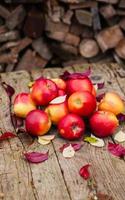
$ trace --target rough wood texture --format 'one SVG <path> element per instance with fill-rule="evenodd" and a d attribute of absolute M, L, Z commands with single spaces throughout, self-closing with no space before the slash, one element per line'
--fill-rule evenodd
<path fill-rule="evenodd" d="M 48 200 L 91 200 L 90 196 L 93 191 L 88 187 L 87 182 L 80 177 L 78 172 L 79 172 L 80 167 L 88 163 L 91 163 L 90 171 L 92 177 L 95 182 L 96 195 L 99 197 L 99 200 L 112 200 L 124 200 L 125 194 L 125 174 L 124 172 L 125 162 L 111 155 L 107 150 L 107 143 L 109 139 L 105 140 L 106 147 L 100 148 L 94 147 L 84 142 L 82 149 L 75 153 L 75 157 L 66 160 L 59 151 L 59 147 L 67 141 L 58 137 L 56 129 L 52 129 L 50 134 L 56 133 L 56 137 L 51 144 L 44 146 L 37 143 L 36 139 L 32 145 L 32 138 L 27 134 L 19 133 L 17 137 L 6 141 L 0 142 L 0 179 L 1 177 L 0 186 L 0 195 L 4 195 L 4 200 L 9 200 L 13 199 L 22 200 L 22 199 L 29 200 L 41 200 L 42 198 Z M 22 71 L 11 73 L 1 74 L 1 81 L 4 81 L 14 87 L 16 92 L 12 99 L 11 105 L 12 105 L 15 95 L 20 92 L 28 92 L 28 88 L 27 86 L 30 81 L 44 75 L 49 78 L 56 77 L 63 73 L 63 71 L 67 70 L 71 72 L 77 71 L 78 72 L 83 71 L 88 68 L 88 64 L 74 67 L 54 68 L 53 69 L 47 68 L 41 71 L 43 72 L 33 70 L 30 74 L 26 71 Z M 125 95 L 124 83 L 125 71 L 119 66 L 115 64 L 92 64 L 92 72 L 91 79 L 95 82 L 100 82 L 105 81 L 105 90 L 118 92 L 121 96 Z M 1 100 L 0 119 L 0 127 L 3 132 L 7 130 L 15 132 L 14 128 L 11 122 L 10 115 L 10 110 L 13 110 L 13 106 L 10 108 L 8 96 L 4 90 L 0 85 Z M 26 162 L 21 154 L 25 151 L 37 151 L 46 152 L 49 148 L 49 160 L 43 163 L 37 165 Z"/>

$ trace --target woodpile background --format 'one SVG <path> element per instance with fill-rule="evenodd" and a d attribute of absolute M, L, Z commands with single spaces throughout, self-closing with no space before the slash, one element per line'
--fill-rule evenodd
<path fill-rule="evenodd" d="M 82 63 L 103 62 L 109 62 L 116 61 L 124 65 L 125 59 L 125 0 L 28 0 L 6 0 L 0 4 L 0 71 L 9 71 L 25 69 L 30 70 L 30 69 L 47 67 L 64 66 L 73 65 Z"/>

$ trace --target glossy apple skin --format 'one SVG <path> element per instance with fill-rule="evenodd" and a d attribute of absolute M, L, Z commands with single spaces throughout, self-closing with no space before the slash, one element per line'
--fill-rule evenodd
<path fill-rule="evenodd" d="M 56 97 L 58 96 L 58 89 L 56 85 L 52 80 L 43 78 L 38 78 L 40 79 L 37 79 L 33 85 L 31 93 L 31 96 L 36 105 L 46 106 L 44 105 L 46 105 L 52 100 Z"/>
<path fill-rule="evenodd" d="M 29 113 L 28 114 L 26 118 L 25 123 L 26 131 L 31 135 L 36 136 L 40 136 L 46 134 L 49 130 L 51 126 L 51 121 L 48 115 L 48 114 L 41 110 L 36 110 L 38 109 L 34 110 Z"/>
<path fill-rule="evenodd" d="M 117 94 L 113 92 L 107 92 L 104 97 L 101 101 L 99 105 L 98 104 L 98 109 L 101 110 L 106 111 L 110 111 L 114 113 L 116 115 L 121 114 L 119 113 L 124 113 L 125 111 L 125 104 L 118 94 Z"/>
<path fill-rule="evenodd" d="M 97 111 L 91 116 L 90 121 L 90 126 L 93 134 L 97 135 L 96 136 L 101 138 L 113 135 L 117 128 L 119 124 L 117 119 L 115 115 L 111 112 L 107 111 Z"/>
<path fill-rule="evenodd" d="M 69 113 L 68 109 L 67 102 L 63 102 L 65 103 L 53 104 L 51 104 L 46 107 L 45 112 L 47 112 L 51 120 L 54 124 L 57 124 L 63 117 Z"/>
<path fill-rule="evenodd" d="M 85 129 L 85 124 L 83 120 L 80 116 L 79 116 L 75 114 L 71 113 L 67 115 L 60 120 L 58 124 L 58 129 L 59 133 L 63 138 L 71 140 L 78 139 L 82 136 L 83 136 Z"/>
<path fill-rule="evenodd" d="M 66 94 L 65 90 L 59 89 L 58 92 L 58 96 L 64 96 Z"/>
<path fill-rule="evenodd" d="M 80 91 L 87 91 L 92 92 L 93 86 L 91 80 L 87 77 L 86 77 L 82 79 L 70 79 L 66 81 L 66 91 L 68 95 L 70 95 L 75 92 Z"/>
<path fill-rule="evenodd" d="M 31 97 L 29 93 L 21 93 L 17 95 L 14 100 L 14 105 L 13 107 L 15 115 L 22 118 L 25 118 L 28 113 L 33 110 L 36 109 L 36 106 Z"/>
<path fill-rule="evenodd" d="M 56 84 L 59 90 L 60 89 L 65 91 L 66 89 L 66 83 L 63 79 L 59 78 L 52 78 L 54 79 L 50 79 L 55 83 L 56 83 Z"/>
<path fill-rule="evenodd" d="M 95 111 L 96 107 L 96 98 L 89 92 L 85 91 L 83 92 L 76 92 L 70 95 L 68 99 L 68 107 L 70 112 L 77 114 L 81 116 L 85 116 L 87 117 L 89 116 Z"/>

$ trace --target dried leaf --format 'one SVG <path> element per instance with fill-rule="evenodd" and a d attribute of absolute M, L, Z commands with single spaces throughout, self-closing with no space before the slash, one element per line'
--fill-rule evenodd
<path fill-rule="evenodd" d="M 16 135 L 11 132 L 7 132 L 3 133 L 0 137 L 0 141 L 12 138 L 17 137 Z"/>
<path fill-rule="evenodd" d="M 15 91 L 13 87 L 9 85 L 4 82 L 1 83 L 3 87 L 7 93 L 7 94 L 9 97 L 10 99 L 12 97 L 15 92 Z"/>
<path fill-rule="evenodd" d="M 65 102 L 66 100 L 67 95 L 63 95 L 65 96 L 61 96 L 57 97 L 50 102 L 50 104 L 59 104 Z"/>
<path fill-rule="evenodd" d="M 96 100 L 99 102 L 102 100 L 105 95 L 105 93 L 101 93 L 103 94 L 100 94 L 96 96 Z"/>
<path fill-rule="evenodd" d="M 125 147 L 121 146 L 123 145 L 111 143 L 109 141 L 108 146 L 108 151 L 112 154 L 119 157 L 123 157 L 125 154 Z"/>
<path fill-rule="evenodd" d="M 69 143 L 65 144 L 61 147 L 60 146 L 60 150 L 59 148 L 60 152 L 63 152 L 64 149 L 71 145 L 74 149 L 76 151 L 80 150 L 83 145 L 79 143 L 67 144 Z"/>
<path fill-rule="evenodd" d="M 94 137 L 88 137 L 88 136 L 84 138 L 84 141 L 90 143 L 95 143 L 99 140 Z"/>
<path fill-rule="evenodd" d="M 98 89 L 100 89 L 104 88 L 105 83 L 103 82 L 101 83 L 97 83 Z"/>
<path fill-rule="evenodd" d="M 79 73 L 81 72 L 70 73 L 67 71 L 65 71 L 61 76 L 60 74 L 60 78 L 64 79 L 62 80 L 75 79 L 82 79 L 86 77 L 90 76 L 91 72 L 90 66 L 89 69 L 88 68 L 85 72 Z"/>
<path fill-rule="evenodd" d="M 32 163 L 40 163 L 45 161 L 48 160 L 48 152 L 44 153 L 36 152 L 31 152 L 27 153 L 24 153 L 24 155 L 27 160 L 28 161 Z"/>
<path fill-rule="evenodd" d="M 80 175 L 81 176 L 86 180 L 90 178 L 90 174 L 88 169 L 90 166 L 90 164 L 88 164 L 84 166 L 80 169 L 79 173 Z"/>
<path fill-rule="evenodd" d="M 117 115 L 117 117 L 120 123 L 121 122 L 125 122 L 125 114 L 119 113 L 121 114 Z"/>
<path fill-rule="evenodd" d="M 63 157 L 68 158 L 74 157 L 75 153 L 75 151 L 71 144 L 67 147 L 66 148 L 65 147 L 63 151 L 62 154 L 63 152 Z"/>
<path fill-rule="evenodd" d="M 114 140 L 118 142 L 124 142 L 125 140 L 125 133 L 124 132 L 120 130 L 120 131 L 117 132 L 114 136 Z"/>

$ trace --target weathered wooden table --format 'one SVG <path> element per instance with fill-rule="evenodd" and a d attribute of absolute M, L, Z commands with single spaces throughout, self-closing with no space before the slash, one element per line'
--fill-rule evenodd
<path fill-rule="evenodd" d="M 82 149 L 75 153 L 75 157 L 66 160 L 59 151 L 59 147 L 67 141 L 60 138 L 56 137 L 51 144 L 44 146 L 38 144 L 36 140 L 32 144 L 32 138 L 26 134 L 19 132 L 18 137 L 1 142 L 0 143 L 0 199 L 11 200 L 91 200 L 90 195 L 92 188 L 88 185 L 87 181 L 83 180 L 79 175 L 79 170 L 84 164 L 91 163 L 90 171 L 92 176 L 95 181 L 95 192 L 100 194 L 98 199 L 103 200 L 125 200 L 125 162 L 110 154 L 107 149 L 107 145 L 103 148 L 94 147 L 87 143 L 84 143 Z M 25 71 L 20 71 L 11 73 L 1 74 L 1 81 L 4 81 L 14 87 L 16 92 L 13 97 L 12 101 L 17 93 L 29 91 L 28 84 L 32 79 L 36 79 L 43 74 L 48 77 L 55 77 L 62 73 L 66 69 L 72 72 L 75 71 L 83 71 L 83 67 L 77 67 L 70 67 L 63 69 L 59 68 L 53 69 L 45 69 L 41 72 L 35 71 L 29 73 Z M 92 75 L 95 80 L 100 78 L 106 82 L 105 90 L 115 91 L 124 97 L 125 93 L 125 72 L 120 67 L 115 64 L 100 64 L 96 65 L 92 65 Z M 10 131 L 15 132 L 15 131 L 10 118 L 10 112 L 12 108 L 9 103 L 9 99 L 4 89 L 0 86 L 1 101 L 0 104 L 0 127 L 2 131 Z M 37 164 L 29 164 L 22 155 L 22 152 L 30 150 L 33 151 L 45 152 L 49 149 L 49 159 L 43 163 Z M 88 66 L 84 64 L 84 68 L 88 68 Z M 54 133 L 57 131 L 53 129 Z M 108 139 L 104 141 L 107 143 Z"/>

